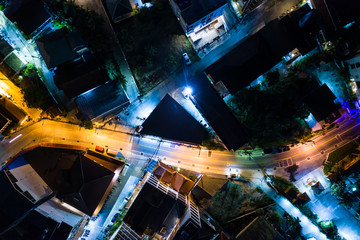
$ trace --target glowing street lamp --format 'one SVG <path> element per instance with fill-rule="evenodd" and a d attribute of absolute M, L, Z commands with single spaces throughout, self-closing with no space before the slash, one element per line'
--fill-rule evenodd
<path fill-rule="evenodd" d="M 186 88 L 185 86 L 185 88 L 182 93 L 183 93 L 184 97 L 187 99 L 192 95 L 193 91 L 193 89 L 192 88 L 187 86 Z"/>

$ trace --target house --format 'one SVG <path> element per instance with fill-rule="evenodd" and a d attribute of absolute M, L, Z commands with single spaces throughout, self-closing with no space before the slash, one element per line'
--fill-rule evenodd
<path fill-rule="evenodd" d="M 94 156 L 83 151 L 74 146 L 69 146 L 50 144 L 50 146 L 45 145 L 33 147 L 25 150 L 14 159 L 8 167 L 8 172 L 13 176 L 12 179 L 17 182 L 21 192 L 27 192 L 26 196 L 34 203 L 51 194 L 55 194 L 51 204 L 45 203 L 39 207 L 43 211 L 55 211 L 59 219 L 68 223 L 73 226 L 85 215 L 92 216 L 96 216 L 100 210 L 116 179 L 124 165 L 122 161 L 108 161 L 108 159 L 100 156 Z M 60 204 L 65 202 L 65 206 L 69 206 L 68 211 L 64 212 L 63 208 L 58 209 L 53 207 Z"/>
<path fill-rule="evenodd" d="M 309 108 L 315 119 L 319 122 L 323 120 L 327 122 L 332 122 L 339 114 L 337 110 L 338 110 L 338 106 L 333 101 L 337 98 L 336 97 L 328 87 L 326 84 L 322 84 L 324 85 L 319 85 L 316 87 L 305 96 L 304 97 L 304 102 Z"/>
<path fill-rule="evenodd" d="M 83 40 L 80 35 L 77 31 L 69 31 L 65 28 L 63 28 L 55 31 L 40 38 L 35 41 L 41 54 L 48 68 L 48 69 L 52 70 L 59 66 L 59 65 L 80 60 L 84 53 L 89 51 L 86 44 Z"/>
<path fill-rule="evenodd" d="M 178 103 L 170 96 L 167 94 L 161 101 L 145 121 L 142 125 L 143 129 L 141 130 L 141 134 L 156 136 L 171 140 L 199 144 L 204 140 L 206 136 L 206 132 L 204 127 L 196 120 Z"/>
<path fill-rule="evenodd" d="M 189 195 L 195 183 L 159 161 L 152 173 L 146 174 L 142 182 L 141 190 L 138 194 L 133 196 L 134 200 L 124 218 L 119 231 L 114 239 L 142 239 L 147 237 L 151 239 L 172 239 L 178 230 L 183 224 L 191 222 L 195 227 L 201 227 L 199 212 L 196 206 L 189 197 Z"/>
<path fill-rule="evenodd" d="M 228 27 L 224 15 L 225 10 L 228 4 L 226 0 L 170 0 L 170 4 L 172 8 L 174 13 L 178 19 L 186 35 L 197 50 L 213 42 L 228 31 Z"/>
<path fill-rule="evenodd" d="M 341 29 L 346 25 L 350 23 L 359 19 L 360 17 L 360 6 L 357 0 L 349 0 L 341 2 L 334 0 L 311 0 L 312 6 L 319 11 L 322 15 L 324 20 L 326 33 L 330 39 L 334 39 L 338 36 L 337 31 L 341 36 Z"/>
<path fill-rule="evenodd" d="M 311 40 L 312 38 L 308 37 L 299 26 L 299 22 L 305 15 L 313 11 L 306 5 L 298 10 L 280 19 L 276 19 L 268 23 L 260 30 L 254 34 L 242 40 L 239 45 L 223 57 L 208 67 L 205 71 L 212 82 L 215 86 L 224 85 L 229 92 L 233 95 L 241 89 L 249 85 L 249 84 L 281 61 L 284 56 L 293 51 L 296 50 L 302 54 L 306 54 L 316 46 L 316 42 Z"/>
<path fill-rule="evenodd" d="M 126 19 L 132 16 L 133 9 L 131 4 L 129 0 L 102 0 L 103 5 L 104 5 L 108 15 L 110 19 L 113 23 L 116 23 Z"/>
<path fill-rule="evenodd" d="M 237 120 L 231 111 L 223 100 L 205 75 L 201 75 L 191 80 L 190 84 L 194 90 L 194 92 L 191 97 L 191 99 L 200 112 L 204 117 L 209 124 L 213 131 L 218 137 L 222 142 L 225 148 L 229 150 L 236 150 L 244 145 L 249 142 L 249 140 L 244 128 Z"/>
<path fill-rule="evenodd" d="M 126 93 L 121 85 L 116 81 L 110 81 L 105 84 L 85 93 L 81 95 L 75 100 L 79 110 L 85 120 L 100 121 L 119 112 L 130 104 L 129 99 Z"/>
<path fill-rule="evenodd" d="M 356 55 L 349 59 L 345 61 L 348 68 L 350 74 L 350 78 L 354 81 L 356 82 L 360 82 L 360 53 L 357 53 Z"/>
<path fill-rule="evenodd" d="M 76 61 L 59 65 L 54 72 L 55 73 L 54 80 L 55 85 L 61 90 L 62 90 L 69 99 L 79 96 L 79 95 L 97 87 L 109 81 L 106 71 L 99 67 L 99 63 L 98 62 L 92 53 L 88 52 L 83 55 L 83 57 Z"/>
<path fill-rule="evenodd" d="M 11 120 L 7 118 L 2 114 L 0 112 L 0 134 L 10 125 L 11 121 Z"/>
<path fill-rule="evenodd" d="M 0 95 L 0 114 L 1 114 L 15 123 L 22 125 L 23 123 L 26 119 L 27 115 L 22 109 L 17 106 L 7 98 L 4 96 Z"/>
<path fill-rule="evenodd" d="M 41 199 L 35 203 L 29 199 L 29 194 L 26 190 L 24 193 L 21 189 L 21 185 L 20 181 L 13 181 L 17 179 L 11 174 L 9 169 L 6 168 L 5 170 L 0 172 L 0 190 L 2 194 L 0 196 L 0 225 L 1 239 L 7 240 L 20 239 L 18 240 L 35 239 L 55 239 L 66 239 L 73 227 L 65 222 L 54 220 L 51 215 L 46 214 L 44 215 L 37 207 L 45 202 L 48 198 Z"/>
<path fill-rule="evenodd" d="M 52 17 L 45 4 L 43 0 L 10 0 L 4 11 L 5 16 L 11 21 L 17 24 L 18 27 L 25 35 L 30 36 L 30 35 L 35 36 L 39 35 L 42 32 L 51 27 Z"/>

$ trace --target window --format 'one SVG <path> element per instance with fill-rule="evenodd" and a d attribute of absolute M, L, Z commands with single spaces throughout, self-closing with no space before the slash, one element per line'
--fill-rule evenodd
<path fill-rule="evenodd" d="M 353 69 L 355 68 L 355 64 L 351 64 L 350 66 L 352 70 Z"/>
<path fill-rule="evenodd" d="M 360 62 L 357 62 L 356 65 L 357 69 L 358 68 L 360 67 Z"/>

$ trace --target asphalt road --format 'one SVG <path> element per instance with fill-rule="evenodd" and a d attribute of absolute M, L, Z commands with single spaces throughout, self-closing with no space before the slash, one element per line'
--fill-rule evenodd
<path fill-rule="evenodd" d="M 41 142 L 60 143 L 74 145 L 78 145 L 94 149 L 97 145 L 119 150 L 133 163 L 140 163 L 151 157 L 159 159 L 171 165 L 200 172 L 207 173 L 229 174 L 231 172 L 236 172 L 240 173 L 245 169 L 271 168 L 278 167 L 280 162 L 288 159 L 306 169 L 303 174 L 320 166 L 328 153 L 345 144 L 360 135 L 360 119 L 348 115 L 338 125 L 325 134 L 315 138 L 313 142 L 298 145 L 285 152 L 269 155 L 248 157 L 250 156 L 241 156 L 239 152 L 225 151 L 214 151 L 202 150 L 193 146 L 187 146 L 172 142 L 162 141 L 159 139 L 141 138 L 125 132 L 129 129 L 117 127 L 120 131 L 112 131 L 104 129 L 87 130 L 77 125 L 49 120 L 43 120 L 27 127 L 16 133 L 10 138 L 4 139 L 0 144 L 0 161 L 3 162 L 23 149 Z M 10 141 L 16 137 L 21 134 L 20 138 Z"/>

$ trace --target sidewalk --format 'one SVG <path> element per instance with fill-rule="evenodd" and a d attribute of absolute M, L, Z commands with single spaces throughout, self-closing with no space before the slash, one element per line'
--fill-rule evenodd
<path fill-rule="evenodd" d="M 253 182 L 258 186 L 271 198 L 282 208 L 290 215 L 295 218 L 299 218 L 300 220 L 300 224 L 302 228 L 302 234 L 306 237 L 308 238 L 313 237 L 317 240 L 329 239 L 322 233 L 321 233 L 317 226 L 316 226 L 303 214 L 289 201 L 284 197 L 275 192 L 272 188 L 269 187 L 264 178 L 263 175 L 258 172 L 254 172 L 256 173 L 250 178 L 254 178 L 254 176 L 257 176 Z"/>

